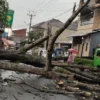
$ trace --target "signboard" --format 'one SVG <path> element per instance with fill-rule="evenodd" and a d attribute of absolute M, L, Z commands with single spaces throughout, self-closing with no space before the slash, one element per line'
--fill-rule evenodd
<path fill-rule="evenodd" d="M 10 27 L 12 27 L 13 19 L 14 15 L 14 11 L 12 10 L 8 10 L 7 17 L 7 25 Z"/>

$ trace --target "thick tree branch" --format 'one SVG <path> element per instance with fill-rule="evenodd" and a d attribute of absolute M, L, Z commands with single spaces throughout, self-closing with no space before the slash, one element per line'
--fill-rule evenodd
<path fill-rule="evenodd" d="M 59 73 L 53 71 L 45 72 L 44 71 L 42 68 L 35 68 L 34 66 L 23 64 L 16 63 L 12 63 L 7 61 L 0 61 L 0 69 L 3 69 L 8 70 L 21 72 L 34 74 L 39 75 L 41 75 L 48 78 L 54 78 L 55 79 L 61 77 L 67 78 L 69 76 L 66 74 L 67 75 Z"/>
<path fill-rule="evenodd" d="M 84 0 L 80 0 L 79 6 L 82 6 L 84 4 Z"/>
<path fill-rule="evenodd" d="M 32 65 L 36 67 L 36 66 L 41 67 L 43 68 L 45 64 L 45 62 L 41 61 L 40 63 L 40 59 L 38 57 L 34 57 L 30 55 L 24 54 L 25 55 L 13 53 L 3 53 L 1 54 L 0 55 L 0 60 L 9 60 L 15 62 L 17 61 L 18 62 L 27 64 Z"/>
<path fill-rule="evenodd" d="M 45 70 L 50 70 L 51 64 L 52 60 L 51 62 L 53 48 L 54 46 L 54 44 L 56 40 L 59 36 L 71 23 L 76 17 L 83 9 L 90 1 L 91 0 L 87 0 L 82 6 L 79 6 L 79 7 L 72 15 L 66 22 L 62 28 L 55 32 L 56 33 L 52 36 L 50 38 L 48 46 L 47 54 L 46 63 Z M 84 0 L 80 0 L 82 1 Z"/>
<path fill-rule="evenodd" d="M 76 10 L 76 12 L 72 14 L 72 15 L 66 22 L 62 28 L 57 31 L 56 32 L 52 37 L 51 40 L 53 43 L 54 44 L 59 35 L 67 28 L 76 17 L 84 8 L 90 1 L 91 0 L 87 0 L 86 3 L 85 2 L 82 6 L 78 6 L 80 7 Z M 52 46 L 51 48 L 53 48 Z M 51 46 L 51 45 L 50 44 L 50 46 Z"/>
<path fill-rule="evenodd" d="M 49 38 L 49 35 L 44 36 L 43 38 L 39 39 L 36 41 L 23 47 L 18 50 L 18 53 L 21 54 L 25 53 L 29 50 L 36 46 L 41 44 L 43 42 Z"/>
<path fill-rule="evenodd" d="M 75 13 L 76 6 L 76 2 L 75 1 L 73 9 L 73 13 Z"/>

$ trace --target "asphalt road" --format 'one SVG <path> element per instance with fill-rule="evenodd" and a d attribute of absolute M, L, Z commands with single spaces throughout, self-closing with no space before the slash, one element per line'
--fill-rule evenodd
<path fill-rule="evenodd" d="M 4 83 L 0 82 L 0 100 L 80 100 L 71 95 L 66 95 L 68 96 L 53 94 L 49 93 L 45 93 L 37 91 L 37 90 L 30 87 L 24 84 L 19 84 L 23 82 L 18 78 L 14 78 L 16 79 L 16 82 L 8 82 L 10 83 L 6 86 L 3 86 L 3 84 Z M 23 77 L 25 80 L 27 82 L 33 86 L 40 88 L 44 86 L 46 86 L 50 88 L 51 89 L 55 89 L 56 84 L 51 80 L 47 79 L 44 78 L 39 76 L 26 74 L 16 74 L 15 72 L 7 71 L 2 71 L 1 74 L 1 76 L 9 77 L 12 73 L 14 77 Z"/>

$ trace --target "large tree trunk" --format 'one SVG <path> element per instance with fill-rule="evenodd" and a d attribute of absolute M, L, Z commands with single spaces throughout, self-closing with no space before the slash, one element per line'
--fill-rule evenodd
<path fill-rule="evenodd" d="M 41 61 L 40 62 L 40 58 L 31 56 L 32 55 L 23 54 L 25 55 L 13 53 L 3 53 L 1 54 L 0 55 L 0 60 L 9 60 L 13 62 L 18 62 L 27 64 L 32 65 L 36 67 L 37 66 L 43 68 L 45 66 L 45 62 Z"/>
<path fill-rule="evenodd" d="M 0 69 L 3 69 L 8 70 L 21 72 L 28 73 L 32 74 L 41 75 L 48 78 L 57 79 L 60 77 L 62 77 L 67 78 L 68 76 L 67 74 L 63 74 L 52 71 L 44 72 L 43 68 L 37 68 L 33 66 L 19 63 L 14 63 L 6 61 L 0 61 Z M 70 77 L 71 76 L 69 76 L 69 77 Z"/>
<path fill-rule="evenodd" d="M 69 18 L 62 28 L 57 31 L 56 32 L 53 36 L 51 36 L 49 41 L 47 53 L 46 66 L 45 65 L 46 68 L 44 69 L 49 70 L 50 69 L 52 60 L 51 61 L 52 57 L 52 53 L 54 45 L 54 44 L 56 40 L 59 36 L 70 24 L 76 17 L 83 9 L 90 1 L 91 0 L 87 0 L 86 3 L 85 2 L 82 6 L 78 6 L 80 7 L 76 10 L 78 11 L 72 10 L 76 12 L 73 12 L 72 16 Z M 74 8 L 75 10 L 75 5 Z M 81 0 L 81 1 L 82 1 L 83 0 Z"/>

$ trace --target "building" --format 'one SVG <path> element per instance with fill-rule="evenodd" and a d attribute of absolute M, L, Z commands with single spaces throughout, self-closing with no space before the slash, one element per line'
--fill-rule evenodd
<path fill-rule="evenodd" d="M 16 29 L 18 30 L 13 30 L 13 35 L 11 37 L 14 42 L 18 44 L 19 43 L 22 41 L 26 40 L 27 36 L 26 38 L 26 33 L 27 29 Z"/>
<path fill-rule="evenodd" d="M 55 43 L 55 48 L 66 48 L 67 49 L 71 47 L 72 42 L 72 38 L 70 37 L 69 39 L 69 35 L 75 33 L 77 30 L 77 24 L 78 26 L 77 22 L 77 21 L 73 23 L 58 37 Z M 39 24 L 33 26 L 32 28 L 33 30 L 38 28 L 39 29 L 44 29 L 44 35 L 48 34 L 52 34 L 52 35 L 59 29 L 64 25 L 61 21 L 56 19 L 52 19 L 52 20 L 47 21 L 39 23 Z M 45 41 L 44 47 L 46 48 L 46 43 Z"/>
<path fill-rule="evenodd" d="M 77 32 L 73 35 L 70 36 L 74 38 L 73 39 L 72 48 L 74 48 L 78 50 L 78 55 L 79 57 L 86 56 L 84 57 L 89 56 L 93 56 L 93 51 L 95 47 L 99 44 L 100 44 L 100 38 L 99 40 L 100 34 L 100 30 L 99 32 L 100 28 L 100 0 L 91 0 L 89 4 L 87 4 L 89 5 L 85 7 L 80 14 L 78 21 L 78 25 Z M 81 3 L 80 4 L 81 6 Z"/>

